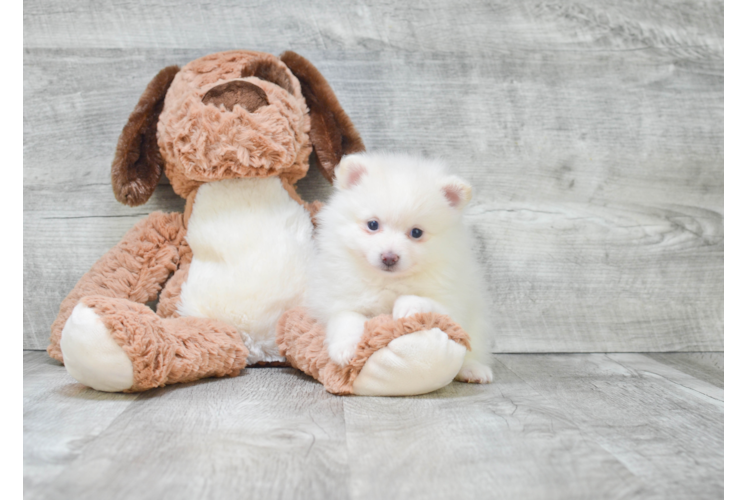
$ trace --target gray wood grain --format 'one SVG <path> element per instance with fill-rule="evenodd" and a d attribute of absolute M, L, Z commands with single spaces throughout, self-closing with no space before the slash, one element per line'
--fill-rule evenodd
<path fill-rule="evenodd" d="M 690 3 L 597 1 L 576 3 L 503 1 L 469 5 L 449 0 L 420 3 L 323 2 L 310 7 L 295 1 L 265 2 L 180 3 L 178 19 L 173 5 L 162 2 L 95 4 L 75 0 L 60 6 L 32 0 L 24 4 L 24 348 L 44 349 L 59 303 L 83 273 L 144 214 L 154 210 L 181 210 L 183 203 L 165 183 L 146 206 L 131 209 L 116 204 L 109 188 L 109 167 L 119 131 L 148 81 L 165 65 L 181 64 L 216 50 L 247 48 L 279 53 L 290 48 L 309 58 L 328 79 L 371 150 L 390 149 L 442 157 L 477 188 L 465 220 L 471 225 L 488 283 L 495 352 L 656 351 L 721 351 L 723 347 L 723 229 L 723 2 Z M 325 198 L 330 190 L 316 174 L 301 182 L 306 199 Z"/>
<path fill-rule="evenodd" d="M 748 352 L 748 253 L 748 208 L 745 201 L 748 197 L 748 177 L 746 177 L 745 160 L 748 156 L 748 146 L 746 124 L 748 120 L 748 95 L 745 89 L 746 66 L 745 61 L 748 51 L 748 36 L 745 25 L 747 15 L 745 5 L 738 0 L 724 0 L 721 4 L 722 13 L 721 22 L 722 62 L 720 69 L 722 74 L 720 108 L 725 169 L 725 235 L 727 243 L 725 247 L 724 331 L 725 337 L 725 351 Z M 748 389 L 748 362 L 743 369 L 735 371 L 737 367 L 725 368 L 725 384 L 732 380 L 736 386 L 729 389 Z M 743 484 L 743 491 L 737 495 L 748 496 L 748 484 Z M 737 493 L 725 490 L 726 499 Z"/>
<path fill-rule="evenodd" d="M 96 439 L 110 424 L 130 406 L 137 396 L 133 395 L 103 393 L 86 388 L 70 377 L 61 365 L 41 352 L 23 352 L 23 385 L 24 389 L 23 408 L 23 448 L 24 492 L 25 498 L 34 498 L 33 492 L 45 490 L 62 471 L 79 457 L 86 446 Z"/>
<path fill-rule="evenodd" d="M 650 353 L 646 355 L 662 364 L 668 365 L 696 378 L 702 380 L 722 389 L 724 388 L 724 353 Z"/>
<path fill-rule="evenodd" d="M 454 383 L 435 393 L 413 398 L 338 397 L 326 393 L 320 384 L 291 369 L 247 369 L 240 377 L 172 386 L 138 395 L 110 395 L 87 389 L 69 378 L 62 367 L 40 352 L 25 352 L 24 357 L 24 498 L 29 499 L 143 498 L 188 500 L 211 498 L 349 498 L 353 499 L 418 498 L 596 499 L 600 498 L 677 499 L 721 498 L 723 493 L 723 390 L 672 366 L 640 354 L 494 355 L 495 383 L 483 386 Z M 679 357 L 681 364 L 700 363 L 692 357 Z M 680 354 L 660 354 L 663 361 Z"/>
<path fill-rule="evenodd" d="M 85 444 L 76 459 L 66 464 L 63 472 L 36 487 L 32 476 L 25 498 L 116 499 L 312 498 L 346 498 L 347 456 L 342 400 L 325 392 L 321 385 L 291 369 L 249 369 L 237 378 L 220 380 L 214 379 L 149 391 L 139 396 L 101 432 L 95 441 Z M 84 389 L 84 393 L 101 401 L 118 397 Z M 30 469 L 29 476 L 43 475 L 43 471 Z M 48 406 L 50 419 L 56 410 L 55 403 Z M 41 438 L 33 442 L 37 448 L 43 448 Z M 72 383 L 76 391 L 84 388 L 78 384 Z M 83 416 L 80 423 L 89 421 Z"/>
<path fill-rule="evenodd" d="M 677 50 L 694 58 L 723 48 L 723 2 L 717 1 L 696 3 L 648 2 L 644 4 L 635 0 L 583 0 L 571 4 L 563 2 L 539 2 L 531 4 L 517 0 L 465 4 L 448 0 L 405 2 L 386 0 L 377 3 L 327 0 L 306 4 L 293 0 L 243 2 L 226 0 L 208 5 L 198 0 L 186 0 L 176 5 L 161 1 L 140 2 L 129 0 L 103 5 L 93 5 L 83 0 L 71 0 L 60 6 L 37 0 L 24 3 L 24 46 L 29 48 L 50 47 L 95 48 L 212 48 L 257 47 L 263 50 L 276 51 L 303 46 L 309 50 L 379 51 L 391 48 L 404 51 L 477 52 L 501 54 L 513 48 L 559 50 L 586 49 L 593 41 L 599 48 L 612 50 L 650 47 Z"/>
<path fill-rule="evenodd" d="M 714 392 L 723 392 L 713 385 L 710 392 L 697 384 L 707 384 L 644 356 L 636 354 L 616 355 L 595 354 L 579 355 L 548 355 L 497 355 L 498 360 L 539 393 L 563 409 L 566 415 L 588 436 L 613 455 L 648 486 L 660 498 L 721 498 L 724 492 L 724 403 Z M 689 387 L 693 383 L 698 390 Z"/>
<path fill-rule="evenodd" d="M 654 378 L 661 377 L 669 383 L 676 385 L 682 391 L 688 392 L 697 399 L 701 399 L 710 405 L 724 406 L 724 390 L 707 381 L 692 376 L 684 371 L 674 368 L 668 363 L 652 362 L 653 358 L 637 353 L 611 353 L 606 356 L 611 360 L 634 370 L 637 376 Z"/>
<path fill-rule="evenodd" d="M 455 382 L 438 392 L 415 398 L 348 398 L 344 403 L 350 456 L 358 458 L 351 463 L 352 498 L 431 499 L 468 498 L 521 499 L 598 499 L 603 490 L 606 498 L 652 498 L 647 484 L 641 481 L 610 453 L 579 428 L 563 407 L 538 392 L 499 362 L 493 365 L 495 383 L 483 387 Z"/>

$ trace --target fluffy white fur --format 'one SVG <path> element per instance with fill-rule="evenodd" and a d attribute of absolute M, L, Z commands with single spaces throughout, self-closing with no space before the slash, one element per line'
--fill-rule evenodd
<path fill-rule="evenodd" d="M 384 313 L 392 313 L 397 319 L 419 312 L 447 313 L 470 334 L 472 348 L 456 377 L 460 381 L 486 383 L 492 380 L 485 343 L 487 329 L 482 278 L 472 252 L 471 239 L 462 222 L 462 210 L 471 198 L 471 187 L 464 180 L 449 174 L 441 163 L 431 160 L 391 154 L 356 154 L 345 157 L 336 169 L 335 193 L 317 217 L 318 225 L 314 263 L 311 268 L 307 304 L 319 320 L 327 324 L 326 344 L 332 360 L 341 366 L 349 362 L 362 333 L 365 319 Z M 422 230 L 420 238 L 413 237 L 413 228 Z M 374 231 L 367 225 L 376 220 L 378 228 Z M 398 260 L 392 265 L 393 255 Z"/>
<path fill-rule="evenodd" d="M 198 191 L 188 225 L 187 240 L 194 254 L 187 280 L 183 286 L 178 310 L 181 315 L 219 319 L 236 327 L 241 333 L 249 352 L 248 363 L 284 360 L 279 354 L 275 338 L 276 323 L 283 312 L 302 303 L 307 281 L 307 271 L 312 250 L 312 225 L 307 212 L 296 202 L 292 200 L 277 177 L 224 180 L 203 184 Z"/>

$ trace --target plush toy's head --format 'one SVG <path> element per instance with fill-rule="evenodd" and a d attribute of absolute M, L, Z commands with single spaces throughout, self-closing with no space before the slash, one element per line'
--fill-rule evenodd
<path fill-rule="evenodd" d="M 278 176 L 290 187 L 307 173 L 310 153 L 314 153 L 324 176 L 332 182 L 334 169 L 343 155 L 364 150 L 363 143 L 327 82 L 313 65 L 299 55 L 289 51 L 278 58 L 270 54 L 245 51 L 231 51 L 209 55 L 191 62 L 181 68 L 174 66 L 163 69 L 149 84 L 124 128 L 119 140 L 112 167 L 112 182 L 116 198 L 121 202 L 133 206 L 145 203 L 154 191 L 162 172 L 166 173 L 176 193 L 188 199 L 202 183 L 233 178 Z"/>

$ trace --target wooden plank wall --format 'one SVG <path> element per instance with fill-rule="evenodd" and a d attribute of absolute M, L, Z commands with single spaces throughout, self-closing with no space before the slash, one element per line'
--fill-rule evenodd
<path fill-rule="evenodd" d="M 60 3 L 26 0 L 24 6 L 24 348 L 44 349 L 58 305 L 80 276 L 139 219 L 152 210 L 181 210 L 183 203 L 164 181 L 148 205 L 132 209 L 117 204 L 110 191 L 109 168 L 118 134 L 147 82 L 163 66 L 183 63 L 215 51 L 242 48 L 278 53 L 291 48 L 314 62 L 330 82 L 371 150 L 392 149 L 442 157 L 475 186 L 476 194 L 467 214 L 489 285 L 496 352 L 675 351 L 723 350 L 723 80 L 723 2 L 633 1 L 529 2 L 518 0 L 467 3 L 451 0 L 361 2 L 356 0 L 221 2 L 139 2 L 93 3 L 77 0 Z M 330 189 L 314 174 L 300 183 L 306 198 L 325 198 Z"/>

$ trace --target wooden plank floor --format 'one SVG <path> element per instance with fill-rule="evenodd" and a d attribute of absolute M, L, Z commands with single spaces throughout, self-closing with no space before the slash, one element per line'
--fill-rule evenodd
<path fill-rule="evenodd" d="M 723 353 L 630 354 L 506 354 L 494 356 L 495 383 L 484 387 L 455 383 L 437 392 L 416 398 L 365 398 L 332 396 L 313 380 L 291 369 L 247 369 L 238 377 L 169 387 L 137 395 L 107 394 L 87 389 L 68 376 L 63 367 L 39 351 L 25 351 L 24 356 L 24 498 L 107 499 L 339 498 L 372 499 L 505 498 L 509 499 L 722 498 L 724 485 Z"/>

